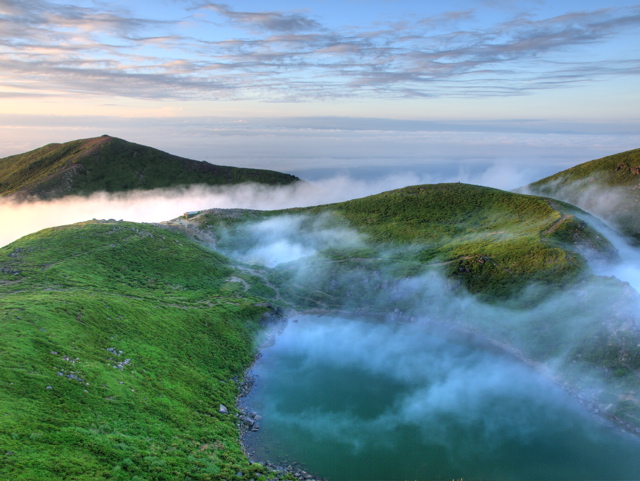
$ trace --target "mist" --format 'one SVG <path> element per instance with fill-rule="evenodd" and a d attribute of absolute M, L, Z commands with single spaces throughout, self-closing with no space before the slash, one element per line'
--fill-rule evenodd
<path fill-rule="evenodd" d="M 637 262 L 626 262 L 625 258 L 632 255 L 637 258 L 638 251 L 625 243 L 621 237 L 612 237 L 623 256 L 622 262 L 604 262 L 600 256 L 589 260 L 594 272 L 600 276 L 618 275 L 621 282 L 597 276 L 588 277 L 561 292 L 557 290 L 540 300 L 540 286 L 532 284 L 518 294 L 518 303 L 489 304 L 481 301 L 445 276 L 437 267 L 410 276 L 394 274 L 394 258 L 401 258 L 403 249 L 410 255 L 412 246 L 381 250 L 368 245 L 366 237 L 342 224 L 331 221 L 330 214 L 320 218 L 288 215 L 245 225 L 232 231 L 222 231 L 218 248 L 226 254 L 248 263 L 266 266 L 286 274 L 285 288 L 302 289 L 308 292 L 321 292 L 333 300 L 339 299 L 338 311 L 383 313 L 389 320 L 406 322 L 417 319 L 424 319 L 468 332 L 480 333 L 499 347 L 510 345 L 510 355 L 553 372 L 574 362 L 591 335 L 602 330 L 616 330 L 622 323 L 636 331 L 640 328 L 637 313 L 640 309 L 637 287 L 640 274 Z M 375 254 L 376 259 L 384 262 L 373 269 L 356 265 L 348 267 L 324 254 L 333 248 L 354 249 L 367 247 Z M 584 389 L 597 389 L 603 380 L 595 376 L 575 380 Z"/>
<path fill-rule="evenodd" d="M 314 217 L 295 215 L 284 215 L 258 222 L 249 224 L 240 231 L 241 239 L 235 231 L 222 231 L 219 235 L 217 247 L 242 262 L 249 264 L 255 264 L 273 267 L 283 264 L 314 256 L 322 249 L 346 248 L 351 249 L 364 246 L 364 236 L 350 229 L 331 225 L 331 215 L 321 215 Z"/>
<path fill-rule="evenodd" d="M 25 202 L 18 202 L 10 196 L 0 199 L 0 247 L 5 245 L 23 236 L 45 228 L 85 221 L 92 219 L 112 219 L 139 222 L 163 222 L 177 217 L 188 211 L 195 211 L 213 208 L 234 208 L 272 210 L 335 203 L 376 194 L 386 191 L 413 185 L 453 182 L 474 183 L 502 189 L 512 188 L 531 180 L 531 172 L 525 168 L 519 167 L 503 162 L 497 162 L 478 169 L 472 169 L 462 166 L 447 170 L 437 169 L 412 169 L 399 174 L 383 169 L 373 176 L 368 176 L 359 171 L 334 174 L 341 169 L 335 169 L 329 176 L 326 172 L 311 182 L 301 182 L 286 186 L 271 186 L 249 183 L 225 187 L 197 185 L 167 189 L 158 189 L 120 193 L 99 192 L 86 197 L 72 196 L 46 201 L 32 199 Z"/>
<path fill-rule="evenodd" d="M 384 467 L 376 463 L 395 452 L 395 470 L 388 473 L 390 479 L 399 472 L 407 479 L 432 479 L 438 476 L 501 479 L 622 479 L 640 471 L 635 455 L 640 446 L 634 438 L 619 437 L 612 424 L 602 425 L 598 420 L 628 395 L 623 381 L 586 360 L 594 337 L 628 331 L 638 338 L 640 304 L 636 286 L 594 276 L 530 304 L 530 308 L 482 302 L 435 268 L 415 275 L 399 277 L 382 265 L 373 269 L 349 267 L 326 255 L 326 248 L 371 248 L 366 237 L 326 216 L 320 219 L 288 214 L 221 232 L 218 248 L 232 257 L 285 274 L 284 288 L 325 293 L 327 298 L 341 299 L 340 305 L 329 310 L 318 309 L 322 316 L 292 316 L 285 325 L 273 326 L 253 374 L 257 376 L 256 387 L 246 403 L 266 417 L 257 443 L 265 443 L 275 452 L 255 459 L 273 459 L 280 451 L 270 440 L 285 446 L 282 450 L 325 469 L 336 479 L 361 479 L 348 466 L 368 463 L 383 471 Z M 417 459 L 404 461 L 402 450 L 425 449 L 424 463 L 443 463 L 442 472 L 404 470 Z M 625 263 L 604 263 L 600 257 L 588 260 L 598 275 L 621 273 Z M 530 453 L 546 449 L 557 450 L 557 462 L 532 458 Z M 402 258 L 401 247 L 377 252 L 376 259 Z M 519 295 L 519 300 L 538 299 L 539 286 L 531 285 Z M 636 281 L 638 271 L 626 266 L 624 281 Z M 522 458 L 514 469 L 502 471 L 491 463 L 509 465 L 517 458 Z M 617 236 L 615 246 L 636 251 Z M 293 440 L 283 440 L 277 433 L 283 432 Z M 403 445 L 407 438 L 413 446 Z"/>
<path fill-rule="evenodd" d="M 356 370 L 370 380 L 379 378 L 398 386 L 398 396 L 383 410 L 377 413 L 349 412 L 337 415 L 333 412 L 320 412 L 311 405 L 294 418 L 286 418 L 288 423 L 304 423 L 320 441 L 327 439 L 349 445 L 356 452 L 367 439 L 375 436 L 384 445 L 386 436 L 404 425 L 418 425 L 424 439 L 446 446 L 451 454 L 459 443 L 476 443 L 477 449 L 486 452 L 492 441 L 505 436 L 527 440 L 538 428 L 529 419 L 530 410 L 542 409 L 542 402 L 501 414 L 490 407 L 498 398 L 507 395 L 522 402 L 533 390 L 547 390 L 549 394 L 543 401 L 568 402 L 561 390 L 553 386 L 541 376 L 533 375 L 531 370 L 507 356 L 501 356 L 485 348 L 471 349 L 468 344 L 454 342 L 455 336 L 422 319 L 409 324 L 376 323 L 364 320 L 329 317 L 304 317 L 300 322 L 290 323 L 278 337 L 277 348 L 285 356 L 298 359 L 297 367 L 275 375 L 298 378 L 316 369 Z M 460 432 L 440 420 L 451 415 L 461 427 L 475 425 L 472 439 L 460 439 Z M 563 420 L 554 418 L 553 422 L 563 424 Z"/>
<path fill-rule="evenodd" d="M 183 188 L 150 190 L 111 194 L 102 192 L 93 194 L 87 197 L 72 196 L 46 201 L 34 200 L 26 202 L 17 202 L 10 197 L 0 199 L 0 247 L 5 245 L 23 236 L 45 228 L 85 221 L 92 219 L 120 219 L 136 222 L 162 222 L 178 217 L 185 212 L 214 208 L 236 208 L 270 210 L 309 206 L 343 201 L 375 194 L 388 190 L 427 182 L 429 180 L 410 173 L 389 176 L 371 180 L 358 180 L 345 176 L 337 176 L 312 183 L 302 182 L 291 185 L 274 187 L 250 183 L 233 186 L 217 187 L 198 185 Z"/>
<path fill-rule="evenodd" d="M 633 479 L 640 468 L 637 452 L 640 447 L 638 440 L 607 427 L 542 373 L 471 336 L 442 328 L 423 318 L 407 323 L 380 322 L 365 318 L 302 315 L 292 317 L 284 328 L 277 328 L 275 344 L 266 348 L 251 371 L 255 386 L 243 405 L 263 415 L 260 432 L 247 437 L 256 461 L 294 459 L 312 473 L 337 480 L 358 479 L 472 479 L 548 480 Z"/>
<path fill-rule="evenodd" d="M 635 291 L 640 292 L 640 248 L 631 245 L 625 237 L 620 234 L 609 225 L 600 219 L 594 217 L 591 221 L 597 228 L 611 243 L 618 252 L 619 256 L 619 261 L 605 262 L 599 258 L 598 260 L 587 257 L 590 262 L 590 266 L 595 274 L 605 276 L 612 276 L 623 281 L 628 283 Z"/>
<path fill-rule="evenodd" d="M 383 409 L 362 412 L 306 406 L 293 417 L 276 404 L 268 408 L 276 421 L 303 431 L 320 443 L 330 442 L 356 455 L 369 445 L 387 450 L 409 426 L 423 443 L 437 445 L 451 462 L 482 463 L 483 455 L 504 451 L 511 442 L 525 444 L 540 439 L 575 435 L 602 441 L 599 430 L 582 426 L 590 412 L 604 414 L 628 394 L 619 378 L 582 360 L 595 333 L 639 332 L 640 252 L 604 224 L 594 226 L 618 248 L 622 262 L 605 262 L 600 258 L 587 258 L 595 275 L 614 276 L 629 285 L 592 276 L 527 308 L 483 303 L 435 268 L 408 276 L 396 276 L 391 259 L 410 255 L 413 246 L 382 249 L 370 245 L 366 237 L 328 215 L 313 217 L 288 214 L 218 232 L 218 250 L 252 268 L 286 275 L 282 287 L 326 292 L 327 296 L 342 301 L 336 310 L 376 315 L 383 322 L 371 322 L 371 318 L 351 319 L 325 317 L 289 324 L 280 335 L 281 325 L 271 332 L 285 355 L 295 360 L 296 371 L 283 371 L 283 377 L 311 377 L 323 371 L 329 384 L 345 371 L 355 371 L 371 385 L 370 397 L 395 392 Z M 270 210 L 334 203 L 419 183 L 430 183 L 432 179 L 406 174 L 364 181 L 345 176 L 282 187 L 269 187 L 249 184 L 220 188 L 197 186 L 120 194 L 97 193 L 91 196 L 18 203 L 6 198 L 0 201 L 0 246 L 43 228 L 97 218 L 109 218 L 143 222 L 162 222 L 191 211 L 215 208 L 236 208 Z M 377 260 L 389 262 L 374 268 L 345 267 L 325 254 L 329 249 L 375 249 Z M 520 294 L 520 301 L 537 298 L 540 286 L 531 285 Z M 607 451 L 612 467 L 626 451 L 623 447 Z M 509 182 L 518 172 L 508 172 L 500 182 Z M 382 382 L 383 389 L 376 389 L 373 382 Z M 538 399 L 533 393 L 546 393 Z"/>
<path fill-rule="evenodd" d="M 620 262 L 605 262 L 591 258 L 585 253 L 594 272 L 599 275 L 612 276 L 629 283 L 636 291 L 640 292 L 640 247 L 632 245 L 629 239 L 624 236 L 620 232 L 629 226 L 635 226 L 637 222 L 634 201 L 638 203 L 638 195 L 630 192 L 632 188 L 614 187 L 600 184 L 589 179 L 573 180 L 568 182 L 564 176 L 545 185 L 540 191 L 532 192 L 525 187 L 518 190 L 531 194 L 548 196 L 574 205 L 593 215 L 587 221 L 596 228 L 611 242 L 618 252 L 620 257 Z"/>

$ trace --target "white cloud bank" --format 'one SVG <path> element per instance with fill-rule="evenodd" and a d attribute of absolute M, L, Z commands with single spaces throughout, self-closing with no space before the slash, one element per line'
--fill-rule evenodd
<path fill-rule="evenodd" d="M 271 210 L 331 203 L 362 197 L 405 186 L 426 183 L 433 180 L 412 174 L 401 174 L 370 181 L 355 180 L 343 175 L 314 183 L 300 183 L 290 186 L 274 187 L 252 184 L 224 187 L 193 186 L 182 189 L 157 189 L 149 191 L 136 191 L 125 194 L 96 193 L 88 197 L 71 196 L 56 200 L 16 203 L 10 198 L 0 200 L 0 245 L 5 245 L 23 236 L 45 228 L 74 223 L 94 219 L 119 219 L 138 222 L 160 222 L 176 218 L 185 212 L 214 208 L 238 208 Z"/>

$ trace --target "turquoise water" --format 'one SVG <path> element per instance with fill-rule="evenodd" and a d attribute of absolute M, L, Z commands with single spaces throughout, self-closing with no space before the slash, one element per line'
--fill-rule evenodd
<path fill-rule="evenodd" d="M 570 397 L 532 369 L 466 337 L 438 331 L 428 324 L 392 325 L 362 320 L 300 315 L 279 334 L 271 347 L 265 348 L 251 371 L 257 380 L 249 396 L 242 401 L 247 408 L 262 415 L 260 432 L 249 434 L 245 442 L 255 451 L 254 460 L 282 463 L 299 462 L 304 469 L 329 480 L 483 480 L 609 480 L 640 479 L 640 443 L 637 438 L 603 425 L 598 417 L 586 412 Z"/>

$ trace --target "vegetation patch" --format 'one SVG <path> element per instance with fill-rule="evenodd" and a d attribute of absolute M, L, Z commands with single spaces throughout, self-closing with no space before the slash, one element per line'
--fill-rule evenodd
<path fill-rule="evenodd" d="M 448 313 L 442 297 L 478 309 L 470 315 L 463 309 L 448 322 L 503 344 L 531 362 L 561 359 L 566 381 L 580 387 L 583 372 L 599 371 L 614 389 L 593 398 L 595 403 L 609 402 L 611 418 L 630 425 L 640 418 L 636 400 L 639 338 L 634 330 L 636 298 L 615 279 L 596 278 L 589 272 L 583 252 L 609 259 L 616 255 L 608 241 L 592 228 L 585 213 L 558 201 L 463 184 L 441 184 L 410 187 L 339 204 L 269 212 L 214 209 L 172 226 L 109 221 L 93 221 L 39 231 L 0 249 L 0 445 L 0 478 L 16 480 L 82 479 L 267 479 L 266 469 L 248 462 L 239 444 L 235 402 L 244 369 L 252 362 L 263 323 L 277 307 L 340 309 L 381 314 L 403 321 L 430 303 Z M 263 248 L 283 257 L 279 262 L 265 263 Z M 534 319 L 526 316 L 530 306 L 542 309 Z M 609 308 L 597 312 L 584 298 Z M 92 146 L 94 153 L 106 145 L 106 141 Z M 208 246 L 195 242 L 201 233 Z"/>
<path fill-rule="evenodd" d="M 539 285 L 539 298 L 559 287 L 577 281 L 586 271 L 586 262 L 578 250 L 588 249 L 598 257 L 615 257 L 615 251 L 606 239 L 582 220 L 575 217 L 573 207 L 542 198 L 511 193 L 484 187 L 456 183 L 409 187 L 347 202 L 313 207 L 264 212 L 236 210 L 233 216 L 219 210 L 207 211 L 198 218 L 199 228 L 212 230 L 220 238 L 219 249 L 248 250 L 257 242 L 245 232 L 246 226 L 278 216 L 300 217 L 298 236 L 322 228 L 356 232 L 365 242 L 358 245 L 321 247 L 313 260 L 303 258 L 300 263 L 313 262 L 314 278 L 297 279 L 287 285 L 286 279 L 291 277 L 290 272 L 300 268 L 293 264 L 280 266 L 274 274 L 276 281 L 284 282 L 285 292 L 309 291 L 304 297 L 310 303 L 317 294 L 319 307 L 338 307 L 328 302 L 333 296 L 339 304 L 356 293 L 336 292 L 338 272 L 356 268 L 388 280 L 379 284 L 387 287 L 393 280 L 419 274 L 434 269 L 444 272 L 448 278 L 485 301 L 500 302 L 511 299 L 532 284 Z M 373 290 L 367 297 L 376 297 L 379 290 Z M 292 294 L 299 301 L 299 294 Z"/>

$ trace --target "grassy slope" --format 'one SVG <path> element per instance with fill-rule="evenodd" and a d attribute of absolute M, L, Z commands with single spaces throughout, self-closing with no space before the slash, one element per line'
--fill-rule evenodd
<path fill-rule="evenodd" d="M 253 305 L 260 300 L 244 294 L 238 282 L 228 282 L 233 271 L 225 259 L 173 232 L 158 227 L 123 222 L 119 223 L 89 223 L 45 230 L 0 249 L 0 459 L 0 478 L 13 480 L 94 479 L 234 479 L 237 471 L 252 472 L 239 446 L 234 416 L 217 413 L 221 402 L 233 412 L 237 387 L 233 377 L 240 375 L 253 357 L 253 335 L 266 308 Z"/>
<path fill-rule="evenodd" d="M 610 244 L 583 221 L 575 217 L 570 206 L 536 197 L 511 193 L 489 188 L 464 184 L 438 184 L 404 188 L 364 198 L 331 205 L 261 213 L 249 210 L 240 219 L 251 221 L 275 215 L 309 215 L 311 220 L 328 211 L 334 214 L 328 224 L 352 228 L 366 235 L 370 242 L 368 248 L 350 253 L 325 251 L 325 257 L 343 263 L 347 259 L 357 259 L 356 263 L 362 267 L 378 268 L 381 264 L 394 266 L 394 277 L 414 275 L 432 266 L 442 269 L 449 278 L 461 283 L 471 292 L 486 299 L 506 300 L 533 282 L 552 289 L 576 280 L 585 270 L 585 258 L 571 249 L 586 248 L 602 255 L 613 255 Z M 231 225 L 228 218 L 221 218 L 219 213 L 212 213 L 201 219 L 202 226 Z M 379 261 L 383 255 L 392 255 L 392 261 Z M 346 262 L 345 268 L 353 268 L 353 263 Z"/>
<path fill-rule="evenodd" d="M 624 234 L 640 242 L 640 149 L 636 149 L 581 164 L 538 181 L 524 188 L 536 194 L 560 199 L 590 211 L 611 223 Z"/>
<path fill-rule="evenodd" d="M 0 159 L 0 195 L 35 195 L 42 198 L 53 198 L 68 195 L 87 195 L 97 191 L 117 192 L 135 189 L 148 189 L 195 184 L 219 185 L 255 182 L 276 185 L 288 184 L 300 180 L 295 176 L 267 170 L 227 167 L 177 157 L 155 149 L 107 136 L 80 140 L 60 144 L 51 144 L 33 151 Z"/>

